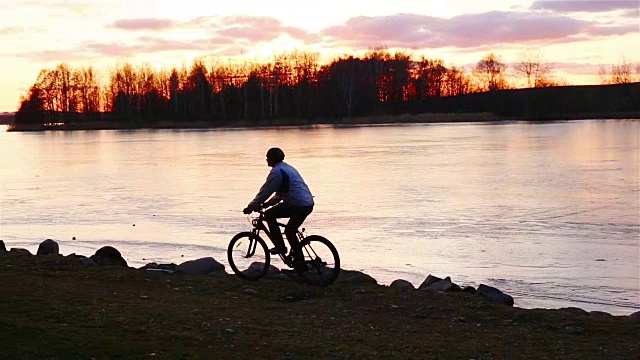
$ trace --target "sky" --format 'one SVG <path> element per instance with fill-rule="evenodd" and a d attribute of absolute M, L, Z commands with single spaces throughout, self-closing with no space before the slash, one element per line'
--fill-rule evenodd
<path fill-rule="evenodd" d="M 92 66 L 106 77 L 112 67 L 126 62 L 136 65 L 148 64 L 157 69 L 190 66 L 195 58 L 266 62 L 276 54 L 299 50 L 318 52 L 324 62 L 345 54 L 360 55 L 373 48 L 384 47 L 390 51 L 403 50 L 418 58 L 442 59 L 448 66 L 463 66 L 469 70 L 489 52 L 497 53 L 506 64 L 516 63 L 524 52 L 540 54 L 552 67 L 554 78 L 576 85 L 600 83 L 599 68 L 623 63 L 640 63 L 640 0 L 539 1 L 509 0 L 365 0 L 359 1 L 337 0 L 310 1 L 290 0 L 156 0 L 0 0 L 0 112 L 16 111 L 20 98 L 35 81 L 40 70 L 52 68 L 61 63 L 76 67 Z"/>

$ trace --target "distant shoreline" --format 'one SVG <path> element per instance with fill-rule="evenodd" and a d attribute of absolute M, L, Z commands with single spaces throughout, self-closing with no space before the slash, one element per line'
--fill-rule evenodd
<path fill-rule="evenodd" d="M 96 121 L 44 124 L 9 124 L 8 132 L 65 131 L 104 130 L 132 130 L 155 129 L 227 129 L 297 127 L 332 126 L 348 126 L 371 125 L 424 123 L 458 123 L 520 121 L 543 122 L 578 120 L 612 119 L 625 120 L 640 120 L 640 112 L 623 112 L 621 113 L 582 114 L 576 114 L 569 116 L 550 116 L 543 118 L 514 118 L 496 115 L 492 113 L 435 113 L 392 115 L 357 117 L 336 119 L 270 119 L 254 121 L 243 120 L 239 121 L 213 123 L 201 120 L 191 122 L 168 120 L 163 120 L 154 122 L 118 121 Z"/>

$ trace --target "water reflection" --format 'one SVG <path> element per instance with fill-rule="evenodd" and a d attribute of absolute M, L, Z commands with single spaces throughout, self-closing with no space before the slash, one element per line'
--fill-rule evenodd
<path fill-rule="evenodd" d="M 588 298 L 595 308 L 624 313 L 638 306 L 639 168 L 640 121 L 581 121 L 544 124 L 511 123 L 498 125 L 472 124 L 407 125 L 403 126 L 215 131 L 185 130 L 0 133 L 0 179 L 2 186 L 0 236 L 11 246 L 27 246 L 33 250 L 44 237 L 59 239 L 62 251 L 89 254 L 103 244 L 118 246 L 133 266 L 152 261 L 173 261 L 210 255 L 223 260 L 227 243 L 233 234 L 250 226 L 241 211 L 270 171 L 264 162 L 264 151 L 278 145 L 287 152 L 287 160 L 301 171 L 316 197 L 316 208 L 305 224 L 309 231 L 325 235 L 337 244 L 347 268 L 367 271 L 384 284 L 401 277 L 418 284 L 429 274 L 447 276 L 464 285 L 494 284 L 516 295 L 516 303 L 522 306 L 590 306 L 574 303 Z"/>

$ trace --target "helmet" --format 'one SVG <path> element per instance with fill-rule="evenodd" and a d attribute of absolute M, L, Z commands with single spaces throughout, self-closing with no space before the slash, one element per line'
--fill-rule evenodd
<path fill-rule="evenodd" d="M 284 160 L 285 156 L 284 152 L 279 148 L 275 147 L 274 148 L 270 148 L 267 152 L 266 157 L 274 163 L 282 162 Z"/>

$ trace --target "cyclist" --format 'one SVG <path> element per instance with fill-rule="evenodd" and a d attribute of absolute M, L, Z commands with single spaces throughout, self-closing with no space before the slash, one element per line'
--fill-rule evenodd
<path fill-rule="evenodd" d="M 284 162 L 285 154 L 280 148 L 275 147 L 268 150 L 266 156 L 267 165 L 272 168 L 266 180 L 255 197 L 243 211 L 246 215 L 263 207 L 273 206 L 265 212 L 265 219 L 268 224 L 271 238 L 275 247 L 269 250 L 271 254 L 286 254 L 287 250 L 283 240 L 282 234 L 277 223 L 277 218 L 290 218 L 285 227 L 285 234 L 292 249 L 296 249 L 298 242 L 296 232 L 310 213 L 313 211 L 314 203 L 313 197 L 308 187 L 301 176 L 295 168 Z M 275 193 L 274 197 L 268 198 Z"/>

